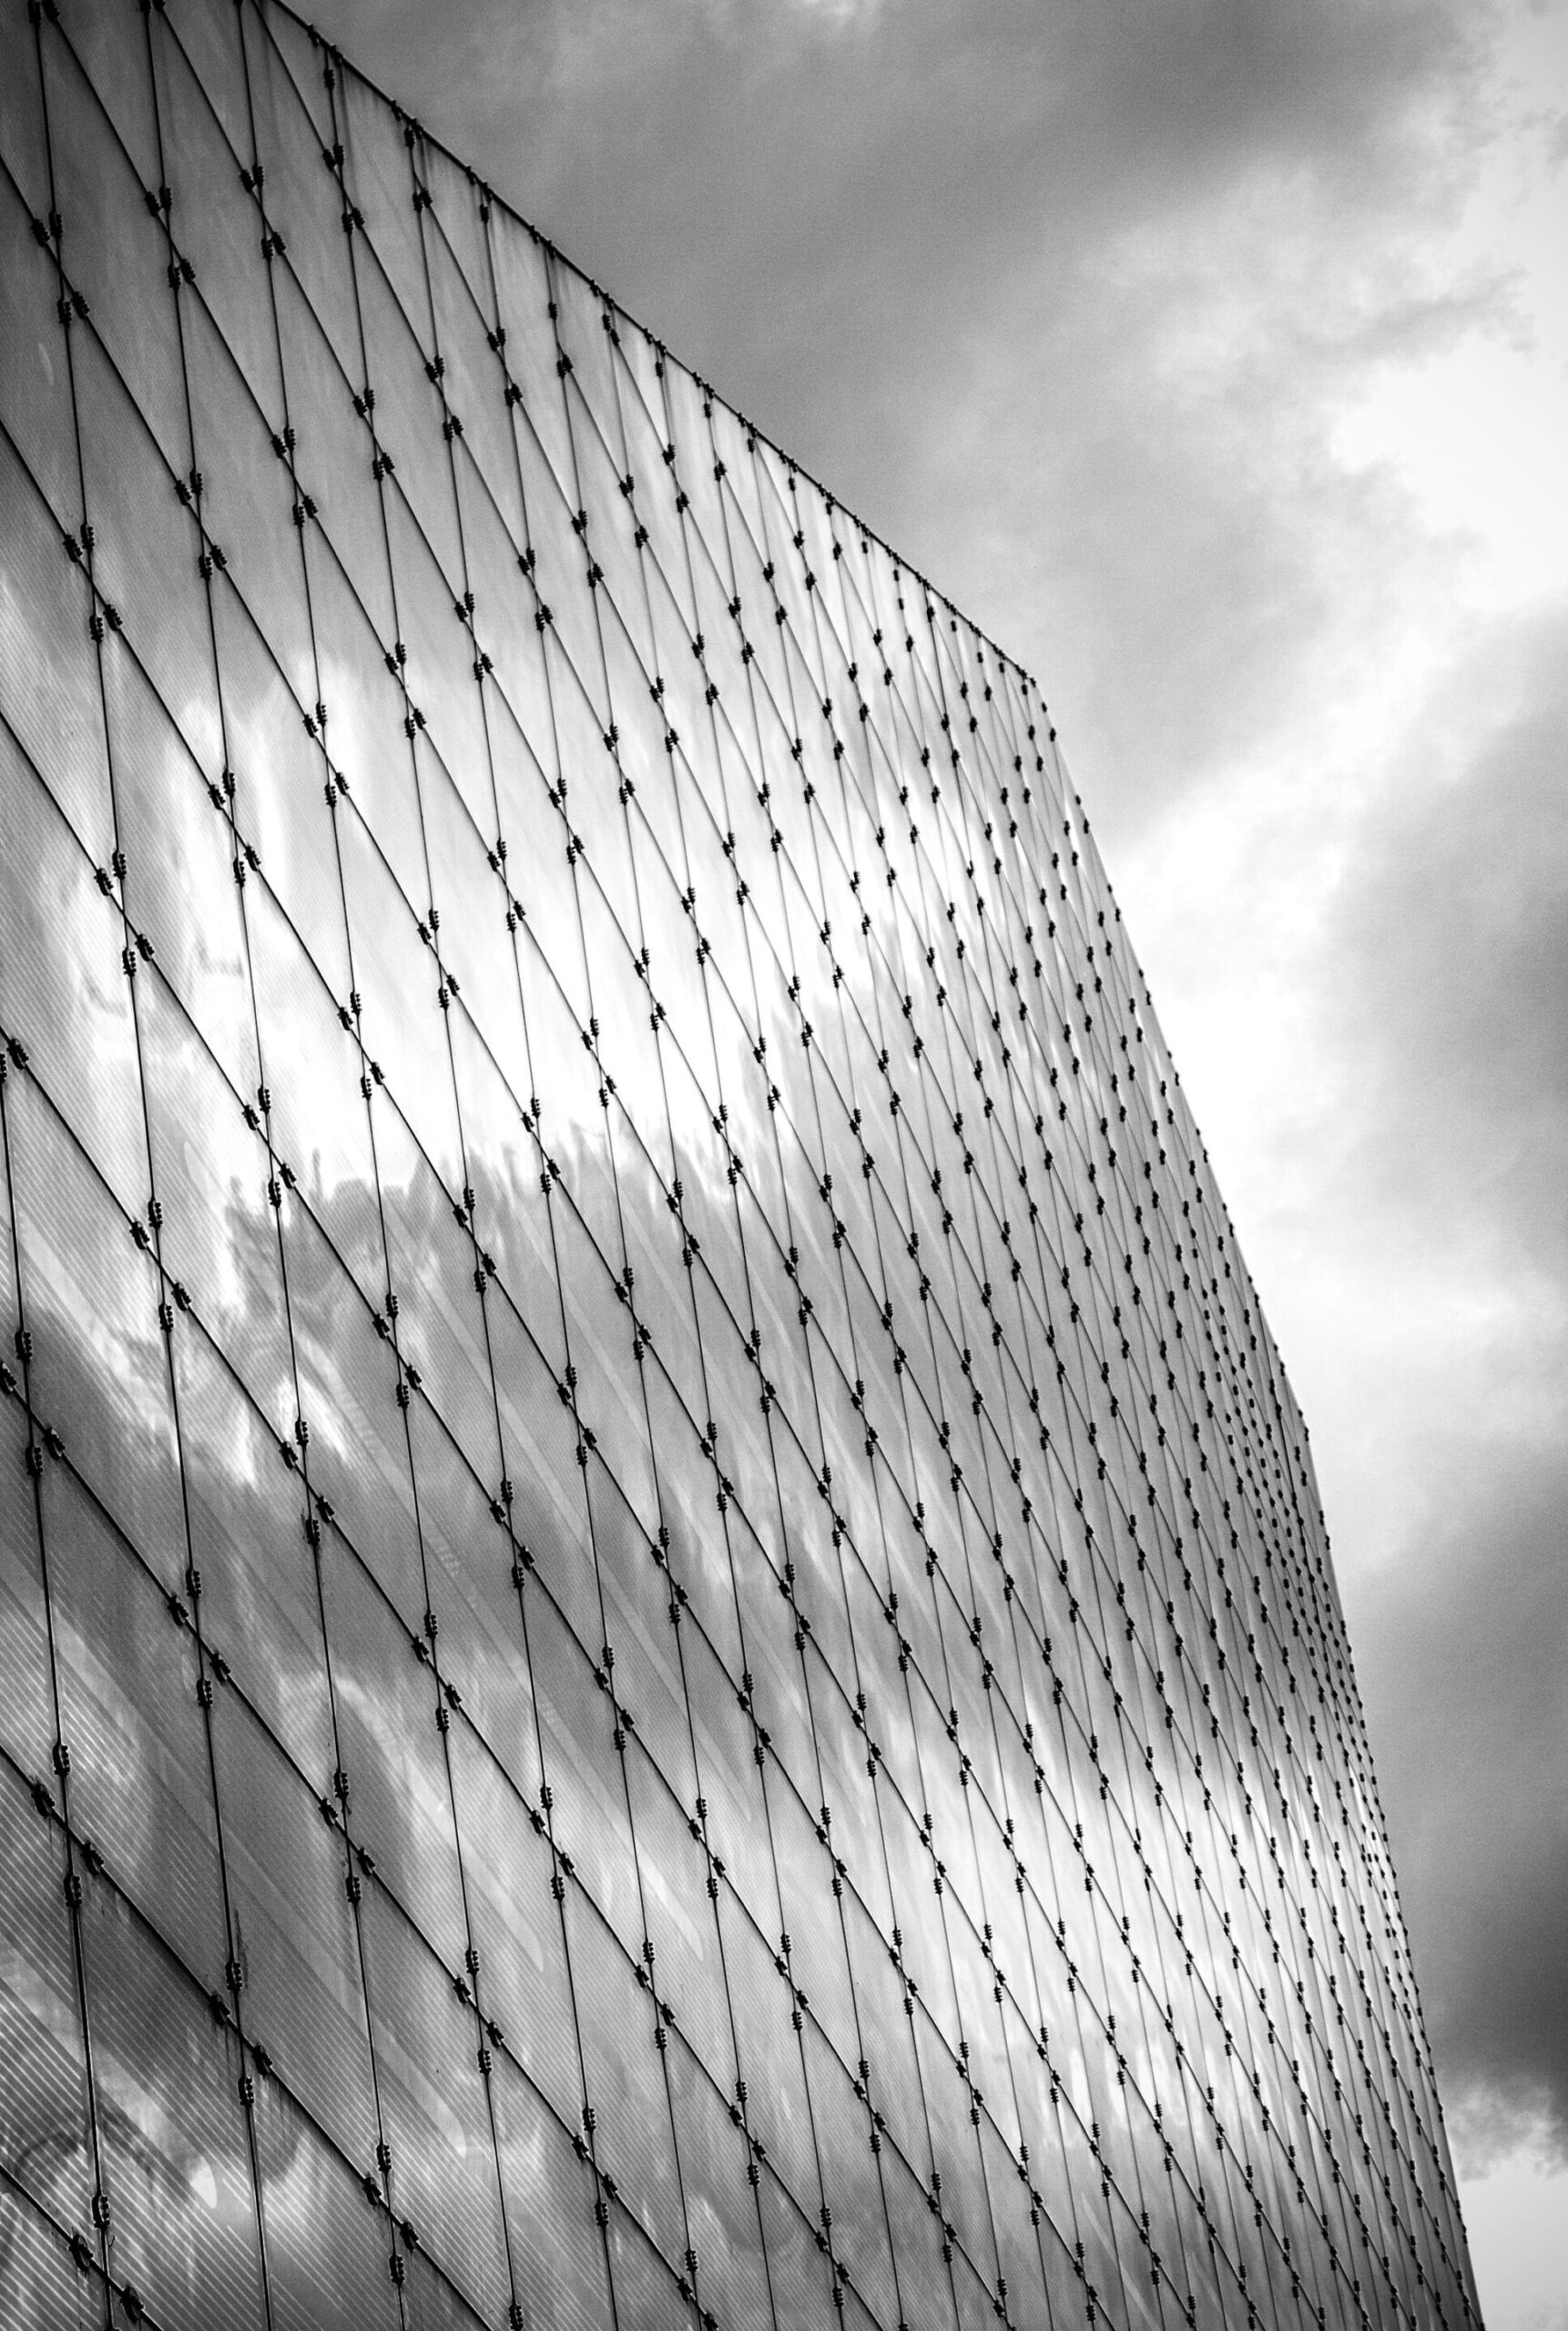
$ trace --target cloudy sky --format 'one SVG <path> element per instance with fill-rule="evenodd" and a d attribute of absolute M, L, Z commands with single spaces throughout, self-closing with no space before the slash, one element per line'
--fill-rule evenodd
<path fill-rule="evenodd" d="M 1492 2331 L 1568 2331 L 1568 0 L 317 0 L 321 29 L 1033 669 L 1048 694 L 1260 1290 L 1308 1419 Z"/>

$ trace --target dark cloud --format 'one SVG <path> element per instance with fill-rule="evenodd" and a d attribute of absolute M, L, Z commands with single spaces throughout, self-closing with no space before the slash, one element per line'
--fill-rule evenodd
<path fill-rule="evenodd" d="M 1349 1613 L 1425 2014 L 1461 2173 L 1477 2175 L 1525 2135 L 1542 2140 L 1560 2165 L 1568 2165 L 1568 1986 L 1563 1982 L 1563 1938 L 1568 1931 L 1568 1809 L 1560 1778 L 1568 1763 L 1562 1677 L 1568 1672 L 1568 1595 L 1563 1591 L 1568 1471 L 1561 1449 L 1459 1440 L 1434 1456 L 1431 1501 L 1418 1519 L 1407 1559 L 1363 1583 Z"/>
<path fill-rule="evenodd" d="M 1456 677 L 1412 760 L 1366 833 L 1342 903 L 1335 1003 L 1342 1043 L 1368 1062 L 1361 1164 L 1375 1204 L 1399 1206 L 1452 1247 L 1491 1242 L 1494 1267 L 1568 1294 L 1568 1178 L 1559 1170 L 1568 1149 L 1568 618 L 1560 615 L 1487 636 Z"/>
<path fill-rule="evenodd" d="M 1465 1321 L 1467 1292 L 1481 1286 L 1492 1298 L 1481 1325 L 1458 1328 L 1452 1351 L 1424 1356 L 1448 1390 L 1414 1456 L 1424 1481 L 1400 1542 L 1346 1581 L 1349 1615 L 1429 2024 L 1461 2162 L 1474 2171 L 1531 2128 L 1568 2164 L 1568 1193 L 1562 1165 L 1568 1149 L 1568 616 L 1478 652 L 1455 695 L 1492 704 L 1480 740 L 1462 752 L 1436 734 L 1365 840 L 1330 937 L 1338 1052 L 1359 1094 L 1344 1207 L 1370 1238 L 1400 1242 L 1438 1293 L 1441 1316 Z"/>

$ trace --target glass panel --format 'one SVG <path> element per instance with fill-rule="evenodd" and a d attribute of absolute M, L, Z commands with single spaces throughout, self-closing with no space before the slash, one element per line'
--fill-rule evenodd
<path fill-rule="evenodd" d="M 441 982 L 433 952 L 419 936 L 415 911 L 396 886 L 368 834 L 351 811 L 336 822 L 353 952 L 353 984 L 361 999 L 358 1014 L 361 1040 L 369 1059 L 384 1071 L 426 1156 L 449 1187 L 461 1189 L 463 1182 L 452 1094 L 452 1074 L 438 994 Z M 382 1161 L 383 1183 L 402 1178 Z"/>
<path fill-rule="evenodd" d="M 774 1965 L 774 1949 L 730 1900 L 721 1895 L 720 1915 L 726 1962 L 736 2023 L 740 2075 L 748 2087 L 747 2124 L 754 2136 L 761 2138 L 777 2175 L 815 2219 L 818 2187 L 816 2160 L 799 2041 L 792 2029 L 789 1995 Z"/>
<path fill-rule="evenodd" d="M 125 646 L 118 639 L 106 643 L 101 666 L 114 748 L 117 834 L 127 871 L 122 889 L 132 926 L 152 942 L 160 977 L 169 982 L 238 1089 L 249 1092 L 257 1081 L 254 1013 L 234 863 L 237 849 L 232 825 L 211 802 L 199 769 Z"/>
<path fill-rule="evenodd" d="M 672 2266 L 686 2248 L 685 2222 L 661 2054 L 654 2043 L 657 2010 L 634 1980 L 631 1963 L 578 1888 L 568 1887 L 565 1904 L 566 1928 L 575 1985 L 582 2000 L 594 2003 L 581 2028 L 586 2090 L 597 2121 L 594 2151 L 602 2168 L 608 2168 L 623 2189 L 626 2205 Z"/>
<path fill-rule="evenodd" d="M 199 544 L 190 518 L 179 506 L 169 471 L 95 342 L 85 337 L 78 341 L 75 369 L 84 452 L 87 509 L 97 540 L 93 561 L 94 579 L 106 605 L 102 619 L 111 631 L 123 623 L 132 648 L 204 768 L 211 770 L 218 758 L 209 624 L 198 565 Z"/>
<path fill-rule="evenodd" d="M 443 1702 L 429 1666 L 351 1553 L 335 1536 L 330 1536 L 320 1564 L 338 1746 L 349 1789 L 353 1838 L 372 1855 L 381 1878 L 448 1967 L 460 1969 L 466 1942 L 451 1797 L 437 1710 Z"/>
<path fill-rule="evenodd" d="M 429 887 L 413 753 L 404 725 L 409 715 L 394 657 L 373 629 L 350 583 L 329 550 L 312 536 L 308 543 L 313 612 L 320 638 L 322 688 L 329 703 L 334 782 L 368 826 L 406 898 L 423 898 Z M 375 512 L 376 552 L 382 596 L 386 589 L 380 511 Z"/>
<path fill-rule="evenodd" d="M 593 2217 L 596 2189 L 592 2166 L 575 2156 L 565 2128 L 580 2132 L 580 2109 L 575 2109 L 566 2123 L 554 2118 L 504 2053 L 498 2053 L 491 2085 L 510 2224 L 515 2228 L 513 2251 L 517 2286 L 527 2310 L 526 2319 L 554 2331 L 600 2331 L 616 2320 L 611 2310 L 605 2239 Z"/>
<path fill-rule="evenodd" d="M 186 414 L 173 295 L 168 284 L 168 245 L 161 222 L 149 216 L 137 172 L 65 40 L 53 35 L 43 43 L 46 97 L 54 173 L 55 204 L 62 219 L 61 260 L 74 290 L 81 293 L 90 314 L 91 330 L 76 328 L 76 358 L 100 341 L 172 468 L 186 467 Z M 117 28 L 130 51 L 129 76 L 147 91 L 147 51 L 140 29 L 117 21 Z M 83 432 L 84 451 L 99 451 L 98 441 Z"/>
<path fill-rule="evenodd" d="M 568 490 L 573 473 L 565 403 L 556 372 L 558 349 L 549 311 L 550 293 L 545 252 L 535 233 L 509 213 L 494 212 L 490 224 L 490 241 L 507 373 L 521 393 L 521 404 L 514 408 L 514 427 L 520 448 L 525 437 L 540 447 L 563 491 Z M 524 506 L 531 497 L 524 485 Z"/>
<path fill-rule="evenodd" d="M 63 1734 L 72 1751 L 72 1815 L 101 1849 L 116 1878 L 171 1944 L 205 1990 L 221 1988 L 226 1951 L 209 1763 L 198 1688 L 197 1646 L 188 1626 L 179 1624 L 129 1547 L 108 1527 L 67 1472 L 57 1467 L 46 1476 L 44 1519 L 54 1610 Z"/>
<path fill-rule="evenodd" d="M 85 2304 L 101 2312 L 110 2303 L 95 2267 L 84 2275 L 59 2231 L 20 2194 L 8 2191 L 0 2198 L 0 2242 L 4 2242 L 9 2281 L 9 2295 L 15 2298 L 21 2320 L 56 2331 L 78 2331 Z"/>
<path fill-rule="evenodd" d="M 49 206 L 49 182 L 44 117 L 36 47 L 25 25 L 22 0 L 5 0 L 4 18 L 0 18 L 11 66 L 0 93 L 0 156 L 17 182 L 21 198 L 37 217 L 44 218 Z"/>
<path fill-rule="evenodd" d="M 89 2111 L 72 1937 L 64 1893 L 65 1840 L 53 1821 L 46 1823 L 16 1775 L 0 1767 L 0 1866 L 6 1873 L 6 1919 L 0 1943 L 0 2027 L 8 2071 L 0 2096 L 0 2137 L 10 2169 L 60 2222 L 88 2235 L 91 2187 Z M 8 2264 L 8 2304 L 15 2304 L 12 2268 Z"/>
<path fill-rule="evenodd" d="M 226 582 L 212 595 L 229 758 L 236 782 L 235 819 L 242 838 L 256 850 L 270 886 L 335 996 L 346 996 L 350 987 L 342 928 L 342 903 L 331 845 L 331 827 L 323 796 L 325 771 L 319 748 L 305 733 L 303 707 Z M 313 688 L 313 671 L 300 677 Z"/>
<path fill-rule="evenodd" d="M 769 2327 L 773 2322 L 757 2203 L 746 2182 L 747 2147 L 743 2134 L 732 2125 L 726 2102 L 728 2088 L 717 2087 L 678 2037 L 672 2037 L 665 2053 L 673 2102 L 687 2218 L 697 2258 L 696 2286 L 699 2301 L 727 2323 Z"/>
<path fill-rule="evenodd" d="M 280 12 L 247 10 L 240 18 L 257 158 L 264 170 L 265 223 L 260 204 L 253 206 L 253 223 L 259 244 L 265 231 L 283 235 L 287 253 L 275 256 L 271 266 L 284 265 L 295 274 L 351 379 L 361 380 L 363 364 L 349 241 L 341 227 L 343 202 L 338 180 L 321 163 L 331 114 L 320 66 L 297 85 L 278 52 L 277 41 L 290 21 Z M 306 108 L 312 103 L 320 109 L 314 119 Z"/>
<path fill-rule="evenodd" d="M 21 1262 L 21 1293 L 33 1344 L 28 1380 L 36 1415 L 60 1436 L 75 1466 L 168 1585 L 178 1578 L 182 1539 L 178 1456 L 159 1317 L 158 1276 L 92 1166 L 29 1079 L 18 1082 L 8 1106 L 13 1200 Z"/>
<path fill-rule="evenodd" d="M 369 2205 L 360 2177 L 300 2115 L 280 2083 L 263 2079 L 256 2082 L 255 2128 L 262 2171 L 269 2287 L 275 2323 L 299 2331 L 357 2331 L 361 2325 L 389 2331 L 398 2321 L 396 2291 L 387 2270 L 392 2235 L 383 2214 Z M 368 2157 L 369 2134 L 355 2159 Z"/>
<path fill-rule="evenodd" d="M 412 705 L 458 788 L 480 832 L 489 831 L 494 818 L 480 692 L 472 669 L 473 646 L 462 628 L 457 595 L 463 585 L 461 564 L 448 570 L 458 578 L 453 583 L 439 570 L 399 494 L 388 491 L 383 495 L 402 639 L 408 652 L 404 677 Z"/>
<path fill-rule="evenodd" d="M 831 2298 L 831 2284 L 827 2261 L 817 2249 L 817 2210 L 803 2209 L 766 2170 L 761 2176 L 759 2193 L 775 2307 L 781 2321 L 825 2326 L 839 2321 Z"/>
<path fill-rule="evenodd" d="M 347 168 L 354 196 L 365 217 L 367 237 L 407 317 L 419 331 L 428 313 L 418 214 L 413 208 L 414 177 L 411 155 L 414 135 L 404 136 L 375 93 L 353 72 L 343 76 L 339 97 L 343 140 L 349 158 Z"/>
<path fill-rule="evenodd" d="M 155 2320 L 195 2331 L 219 2318 L 243 2327 L 265 2323 L 254 2186 L 238 2081 L 244 2061 L 231 2030 L 219 2026 L 204 1990 L 170 1961 L 138 1918 L 107 1884 L 95 1883 L 87 1890 L 82 1922 L 84 1960 L 94 2033 L 94 2066 L 105 2183 L 113 2216 L 116 2273 L 135 2285 Z"/>
<path fill-rule="evenodd" d="M 539 1717 L 543 1770 L 555 1807 L 549 1828 L 556 1847 L 582 1869 L 579 1895 L 592 1898 L 595 1920 L 606 1920 L 628 1958 L 640 1956 L 644 1929 L 624 1775 L 613 1737 L 614 1719 L 584 1646 L 574 1638 L 545 1596 L 529 1595 L 527 1610 L 529 1652 Z"/>
<path fill-rule="evenodd" d="M 296 1412 L 275 1218 L 270 1204 L 269 1163 L 253 1103 L 254 1129 L 242 1115 L 242 1103 L 168 997 L 147 982 L 147 1054 L 157 1074 L 147 1088 L 152 1153 L 165 1217 L 158 1242 L 174 1304 L 188 1299 L 242 1379 L 264 1421 L 277 1434 L 289 1433 Z"/>
<path fill-rule="evenodd" d="M 56 311 L 60 288 L 52 258 L 36 240 L 27 211 L 11 184 L 0 173 L 0 411 L 20 456 L 53 514 L 55 525 L 75 525 L 80 494 L 64 332 Z M 29 46 L 17 41 L 7 55 L 17 68 L 7 75 L 0 106 L 25 90 L 34 66 Z M 37 591 L 63 588 L 53 559 L 18 559 L 16 571 L 28 574 L 36 565 Z M 8 502 L 22 492 L 15 473 L 18 459 L 11 443 L 0 439 L 0 471 Z M 40 146 L 43 129 L 35 91 L 29 97 L 29 123 L 36 119 Z M 21 545 L 12 527 L 20 521 L 7 516 L 5 538 Z M 38 195 L 36 217 L 47 210 L 46 190 Z M 48 531 L 41 511 L 36 524 Z M 26 668 L 8 664 L 20 677 Z"/>
<path fill-rule="evenodd" d="M 524 535 L 516 463 L 504 398 L 504 350 L 491 346 L 489 260 L 481 246 L 482 229 L 473 213 L 473 191 L 461 185 L 442 211 L 443 226 L 451 226 L 459 204 L 469 213 L 471 234 L 457 227 L 458 256 L 442 229 L 428 226 L 425 239 L 436 332 L 448 405 L 460 426 L 457 433 L 512 536 L 520 543 Z M 450 179 L 457 177 L 434 149 L 426 149 L 430 166 L 443 164 Z M 459 262 L 469 270 L 465 281 Z"/>
<path fill-rule="evenodd" d="M 443 410 L 438 389 L 426 374 L 433 364 L 379 268 L 372 259 L 358 265 L 357 281 L 365 334 L 367 372 L 374 396 L 372 421 L 376 442 L 395 489 L 382 499 L 405 498 L 442 575 L 441 595 L 448 607 L 463 584 L 450 459 L 443 438 Z M 404 625 L 411 619 L 400 576 L 400 612 Z"/>
<path fill-rule="evenodd" d="M 166 18 L 221 126 L 236 158 L 248 165 L 254 158 L 250 145 L 249 117 L 239 13 L 213 12 L 199 0 L 166 0 Z"/>
<path fill-rule="evenodd" d="M 88 863 L 5 728 L 0 730 L 0 811 L 10 845 L 0 856 L 0 892 L 10 944 L 0 950 L 0 1018 L 8 1033 L 36 1050 L 41 1065 L 56 1063 L 53 1081 L 70 1091 L 73 1126 L 125 1206 L 140 1208 L 145 1174 L 145 1141 L 128 983 L 121 959 L 125 928 L 95 888 Z"/>
<path fill-rule="evenodd" d="M 367 1888 L 361 1919 L 375 2037 L 378 2095 L 392 2162 L 388 2181 L 392 2209 L 399 2221 L 411 2221 L 420 2244 L 487 2322 L 501 2319 L 507 2295 L 496 2159 L 477 2055 L 482 2034 L 473 2009 L 456 1995 L 452 1971 L 437 1960 L 378 1887 Z"/>
<path fill-rule="evenodd" d="M 351 2160 L 368 2163 L 373 2156 L 375 2114 L 369 2042 L 354 1920 L 344 1886 L 350 1866 L 341 1834 L 322 1808 L 336 1803 L 330 1770 L 299 1771 L 278 1742 L 249 1715 L 239 1695 L 226 1694 L 214 1702 L 213 1743 L 224 1835 L 224 1852 L 247 2031 L 271 2056 L 289 2089 Z"/>
<path fill-rule="evenodd" d="M 222 549 L 236 587 L 307 708 L 316 700 L 315 671 L 296 508 L 300 510 L 293 476 L 273 443 L 278 421 L 257 408 L 249 384 L 200 308 L 188 309 L 186 332 L 195 449 L 203 481 L 200 514 L 210 539 Z"/>
<path fill-rule="evenodd" d="M 168 36 L 161 12 L 152 28 L 163 150 L 172 172 L 170 220 L 178 249 L 194 266 L 199 299 L 185 300 L 186 361 L 193 388 L 200 384 L 203 342 L 210 342 L 208 311 L 271 427 L 280 427 L 282 415 L 275 334 L 259 222 L 249 203 L 212 198 L 217 188 L 228 188 L 251 159 L 247 120 L 237 149 L 212 109 L 211 88 L 202 91 L 178 40 Z M 209 463 L 215 463 L 221 446 L 209 442 L 200 452 Z M 219 66 L 221 89 L 229 74 Z M 158 171 L 150 170 L 147 181 L 156 183 Z"/>

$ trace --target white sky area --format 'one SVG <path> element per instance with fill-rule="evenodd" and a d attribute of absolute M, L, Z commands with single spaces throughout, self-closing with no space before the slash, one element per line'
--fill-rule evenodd
<path fill-rule="evenodd" d="M 1433 531 L 1455 531 L 1470 539 L 1463 580 L 1466 602 L 1476 609 L 1504 609 L 1568 591 L 1568 157 L 1561 105 L 1568 102 L 1568 12 L 1558 5 L 1520 14 L 1509 28 L 1502 52 L 1520 131 L 1494 148 L 1455 245 L 1456 264 L 1502 265 L 1513 280 L 1512 330 L 1480 333 L 1427 363 L 1387 370 L 1344 416 L 1332 449 L 1349 468 L 1385 463 L 1409 486 Z"/>
<path fill-rule="evenodd" d="M 1355 1640 L 1359 1573 L 1404 1561 L 1430 1438 L 1459 1409 L 1508 1410 L 1515 1424 L 1561 1436 L 1563 1381 L 1522 1382 L 1502 1354 L 1562 1342 L 1562 1298 L 1529 1274 L 1501 1275 L 1492 1244 L 1458 1237 L 1439 1263 L 1422 1237 L 1398 1237 L 1382 1219 L 1373 1251 L 1337 1209 L 1331 1163 L 1345 1093 L 1341 1030 L 1322 1013 L 1324 921 L 1363 822 L 1376 818 L 1393 768 L 1422 752 L 1436 707 L 1447 732 L 1490 717 L 1474 651 L 1507 659 L 1510 625 L 1568 603 L 1568 11 L 1559 5 L 1518 14 L 1504 41 L 1511 125 L 1494 145 L 1472 198 L 1434 269 L 1506 280 L 1507 301 L 1448 347 L 1368 367 L 1328 435 L 1331 460 L 1352 478 L 1377 473 L 1408 495 L 1430 583 L 1410 589 L 1371 661 L 1351 665 L 1313 734 L 1276 756 L 1264 781 L 1244 758 L 1112 859 L 1120 895 L 1298 1397 L 1307 1414 Z M 1462 2201 L 1488 2331 L 1564 2331 L 1568 2325 L 1568 2169 L 1525 2125 L 1474 2148 L 1457 2143 Z M 1559 781 L 1568 789 L 1568 737 L 1560 737 Z M 1559 1542 L 1559 1592 L 1568 1598 L 1568 1558 Z"/>

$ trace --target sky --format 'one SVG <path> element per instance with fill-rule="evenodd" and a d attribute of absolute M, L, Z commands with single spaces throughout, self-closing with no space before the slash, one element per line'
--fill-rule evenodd
<path fill-rule="evenodd" d="M 317 0 L 321 29 L 963 608 L 1043 684 L 1311 1435 L 1490 2331 L 1568 2331 L 1568 0 Z"/>

